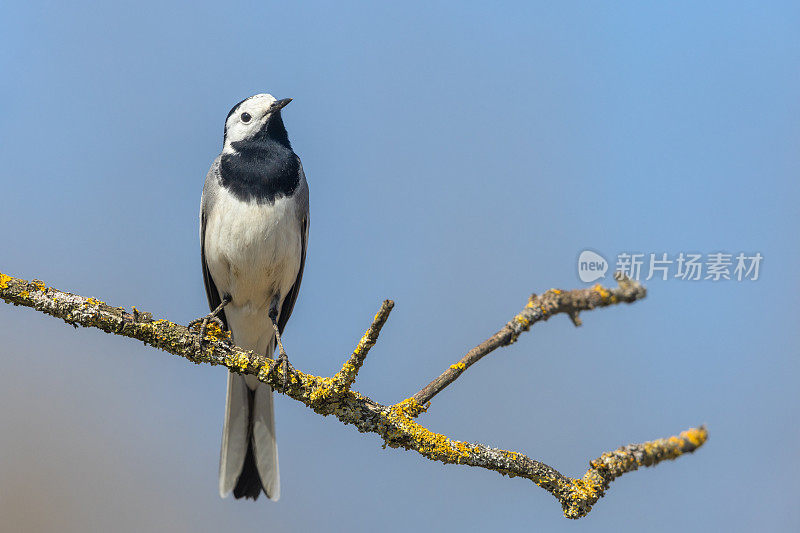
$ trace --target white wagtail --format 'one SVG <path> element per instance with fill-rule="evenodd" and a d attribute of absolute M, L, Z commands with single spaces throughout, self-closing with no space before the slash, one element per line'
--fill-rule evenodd
<path fill-rule="evenodd" d="M 202 319 L 201 339 L 209 320 L 216 320 L 232 333 L 232 340 L 238 346 L 272 358 L 277 340 L 281 353 L 275 364 L 283 364 L 284 388 L 290 368 L 280 337 L 293 309 L 301 283 L 306 253 L 309 222 L 308 187 L 300 160 L 291 147 L 280 112 L 292 99 L 277 100 L 269 94 L 257 94 L 233 106 L 226 119 L 223 148 L 207 174 L 201 202 L 201 259 L 207 297 L 212 313 Z M 263 490 L 269 499 L 278 500 L 280 492 L 278 456 L 275 432 L 272 389 L 252 376 L 229 372 L 219 472 L 219 492 L 223 498 L 233 491 L 235 498 L 257 498 Z"/>

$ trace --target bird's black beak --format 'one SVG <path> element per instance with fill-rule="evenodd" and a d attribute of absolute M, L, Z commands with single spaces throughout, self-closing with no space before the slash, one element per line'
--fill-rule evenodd
<path fill-rule="evenodd" d="M 290 103 L 292 100 L 292 98 L 287 98 L 279 100 L 278 100 L 274 102 L 271 106 L 270 111 L 273 112 L 280 110 Z"/>

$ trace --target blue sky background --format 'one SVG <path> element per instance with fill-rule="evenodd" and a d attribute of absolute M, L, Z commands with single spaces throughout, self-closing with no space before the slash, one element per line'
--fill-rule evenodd
<path fill-rule="evenodd" d="M 798 240 L 800 185 L 800 7 L 790 2 L 556 3 L 310 3 L 164 2 L 6 3 L 0 10 L 0 270 L 185 323 L 207 311 L 200 269 L 197 214 L 204 174 L 221 147 L 224 116 L 234 103 L 258 91 L 296 99 L 283 115 L 311 186 L 311 236 L 303 287 L 285 338 L 293 362 L 302 370 L 326 375 L 336 371 L 385 297 L 398 304 L 356 383 L 358 390 L 386 404 L 406 398 L 513 316 L 531 292 L 580 286 L 575 259 L 585 247 L 605 253 L 759 252 L 765 257 L 758 282 L 650 281 L 645 302 L 585 314 L 580 330 L 562 316 L 537 326 L 518 343 L 483 360 L 437 398 L 421 422 L 452 437 L 523 451 L 574 477 L 584 474 L 590 459 L 623 444 L 667 436 L 705 422 L 710 441 L 694 455 L 622 477 L 586 519 L 566 521 L 556 500 L 529 482 L 477 469 L 434 464 L 413 453 L 381 448 L 380 441 L 279 396 L 276 404 L 283 490 L 279 504 L 219 500 L 216 479 L 225 389 L 224 369 L 195 365 L 135 342 L 71 327 L 30 310 L 0 306 L 0 511 L 5 525 L 27 531 L 136 531 L 481 530 L 528 531 L 797 530 L 800 425 Z"/>

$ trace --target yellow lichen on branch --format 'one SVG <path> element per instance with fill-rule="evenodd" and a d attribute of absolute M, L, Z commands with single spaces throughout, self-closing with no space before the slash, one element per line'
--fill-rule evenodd
<path fill-rule="evenodd" d="M 680 435 L 638 444 L 627 445 L 613 451 L 604 453 L 597 459 L 590 462 L 590 468 L 582 478 L 571 480 L 573 489 L 569 496 L 561 501 L 566 518 L 579 518 L 586 515 L 597 500 L 604 495 L 612 481 L 623 474 L 634 471 L 643 466 L 653 466 L 665 460 L 673 460 L 683 455 L 694 451 L 706 442 L 708 435 L 705 425 L 684 431 Z"/>
<path fill-rule="evenodd" d="M 364 334 L 357 345 L 352 354 L 344 364 L 342 368 L 333 378 L 333 386 L 339 391 L 343 391 L 347 390 L 352 386 L 361 367 L 367 355 L 372 347 L 377 341 L 381 330 L 387 320 L 390 313 L 394 306 L 394 302 L 390 300 L 385 300 L 382 304 L 380 309 L 375 315 L 369 328 Z"/>
<path fill-rule="evenodd" d="M 414 420 L 430 406 L 416 395 L 394 405 L 382 405 L 350 388 L 367 354 L 376 341 L 393 305 L 389 300 L 384 302 L 371 325 L 339 372 L 334 377 L 320 377 L 294 370 L 285 391 L 280 386 L 283 382 L 282 365 L 272 367 L 273 359 L 237 347 L 231 343 L 230 335 L 211 322 L 201 343 L 194 331 L 166 320 L 154 320 L 150 313 L 110 306 L 99 300 L 59 291 L 37 280 L 31 282 L 0 273 L 0 298 L 10 304 L 26 306 L 63 320 L 71 325 L 98 328 L 106 332 L 135 339 L 196 363 L 222 365 L 236 372 L 250 374 L 323 415 L 333 415 L 345 424 L 352 424 L 360 431 L 378 434 L 387 446 L 414 451 L 431 460 L 480 467 L 510 476 L 526 478 L 556 496 L 568 518 L 578 518 L 587 514 L 615 478 L 625 473 L 694 451 L 706 441 L 707 433 L 704 427 L 688 430 L 675 437 L 626 446 L 604 454 L 591 462 L 589 471 L 580 479 L 566 477 L 551 467 L 520 453 L 457 440 L 430 430 Z M 550 290 L 539 297 L 533 296 L 524 310 L 507 325 L 510 331 L 501 330 L 496 337 L 477 347 L 489 351 L 515 339 L 534 323 L 562 311 L 575 318 L 578 312 L 623 301 L 631 302 L 643 296 L 642 286 L 621 280 L 619 289 L 592 288 L 573 291 Z M 450 370 L 461 373 L 477 359 L 473 358 L 451 365 Z"/>

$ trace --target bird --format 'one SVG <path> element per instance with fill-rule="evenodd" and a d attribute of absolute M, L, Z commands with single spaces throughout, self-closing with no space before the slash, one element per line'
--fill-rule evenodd
<path fill-rule="evenodd" d="M 281 113 L 292 98 L 279 99 L 262 92 L 235 104 L 226 117 L 222 150 L 208 171 L 202 194 L 200 216 L 201 261 L 206 293 L 211 313 L 191 324 L 202 321 L 199 338 L 204 339 L 204 330 L 210 321 L 215 321 L 231 333 L 231 341 L 239 347 L 272 358 L 277 344 L 281 352 L 274 365 L 283 364 L 284 390 L 290 366 L 281 340 L 281 336 L 296 302 L 304 271 L 309 227 L 309 189 L 300 159 L 293 151 Z M 224 498 L 232 492 L 235 498 L 256 500 L 263 491 L 270 500 L 277 501 L 281 495 L 272 388 L 255 377 L 229 371 L 219 470 L 219 494 Z"/>

